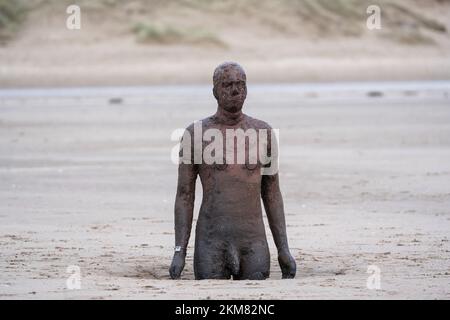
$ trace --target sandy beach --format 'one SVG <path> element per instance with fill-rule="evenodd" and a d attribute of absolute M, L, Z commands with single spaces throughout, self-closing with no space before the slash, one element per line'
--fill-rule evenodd
<path fill-rule="evenodd" d="M 426 83 L 314 85 L 250 85 L 245 113 L 264 120 L 280 130 L 281 165 L 280 170 L 281 187 L 284 198 L 289 242 L 299 268 L 295 280 L 282 280 L 270 231 L 266 225 L 272 260 L 270 281 L 194 281 L 192 260 L 194 232 L 191 237 L 186 266 L 180 281 L 169 280 L 168 271 L 174 243 L 173 216 L 177 170 L 170 160 L 170 153 L 176 142 L 170 140 L 172 131 L 215 112 L 215 106 L 210 86 L 165 86 L 126 88 L 103 88 L 52 90 L 0 90 L 0 299 L 326 299 L 450 299 L 450 83 Z M 67 286 L 68 266 L 79 266 L 81 273 L 81 289 L 72 291 Z M 376 266 L 380 271 L 380 289 L 367 289 L 368 266 Z M 195 213 L 197 217 L 202 188 L 198 182 Z"/>

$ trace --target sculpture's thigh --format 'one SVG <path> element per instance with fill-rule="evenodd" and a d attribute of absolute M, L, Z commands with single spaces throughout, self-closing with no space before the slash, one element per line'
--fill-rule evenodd
<path fill-rule="evenodd" d="M 230 279 L 231 275 L 230 271 L 226 267 L 226 263 L 224 254 L 225 250 L 224 244 L 220 241 L 208 240 L 210 241 L 196 241 L 195 247 L 194 258 L 194 269 L 195 279 L 199 280 L 204 279 Z"/>
<path fill-rule="evenodd" d="M 269 277 L 270 271 L 270 253 L 266 241 L 261 241 L 260 243 L 254 244 L 251 246 L 245 246 L 241 248 L 240 263 L 240 270 L 239 275 L 234 279 L 243 280 L 247 279 L 254 280 L 263 280 Z"/>

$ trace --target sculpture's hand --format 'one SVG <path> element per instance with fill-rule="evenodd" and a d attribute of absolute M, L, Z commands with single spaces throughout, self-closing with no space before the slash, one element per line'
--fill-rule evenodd
<path fill-rule="evenodd" d="M 175 252 L 169 271 L 171 279 L 179 279 L 180 276 L 185 264 L 185 256 L 183 253 L 179 252 Z"/>
<path fill-rule="evenodd" d="M 285 279 L 291 279 L 295 277 L 296 271 L 296 263 L 294 259 L 290 253 L 289 250 L 285 249 L 287 250 L 281 250 L 278 255 L 278 260 L 281 268 L 282 274 L 282 278 Z"/>

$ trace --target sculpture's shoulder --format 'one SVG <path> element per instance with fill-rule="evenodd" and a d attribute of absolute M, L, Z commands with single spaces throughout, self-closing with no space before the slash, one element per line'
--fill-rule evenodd
<path fill-rule="evenodd" d="M 266 122 L 262 120 L 256 118 L 250 117 L 252 116 L 245 115 L 245 120 L 247 124 L 247 126 L 258 130 L 261 129 L 273 130 L 272 129 L 272 127 Z"/>
<path fill-rule="evenodd" d="M 269 150 L 273 150 L 272 149 L 277 147 L 277 142 L 272 140 L 274 137 L 275 139 L 277 135 L 276 130 L 275 130 L 266 122 L 262 120 L 251 117 L 246 115 L 246 123 L 245 127 L 248 129 L 251 128 L 257 131 L 261 134 L 267 134 L 268 144 L 267 146 Z"/>
<path fill-rule="evenodd" d="M 212 126 L 213 122 L 213 116 L 210 116 L 203 119 L 195 121 L 189 125 L 186 129 L 188 131 L 192 134 L 194 134 L 194 128 L 197 127 L 202 129 L 203 130 L 207 129 Z"/>

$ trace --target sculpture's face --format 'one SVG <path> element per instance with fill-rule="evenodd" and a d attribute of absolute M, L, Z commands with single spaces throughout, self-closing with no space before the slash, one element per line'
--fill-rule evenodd
<path fill-rule="evenodd" d="M 243 73 L 241 69 L 237 68 L 229 67 L 224 69 L 220 78 L 214 89 L 215 91 L 215 96 L 218 101 L 219 105 L 227 111 L 233 113 L 237 112 L 241 110 L 247 95 L 246 78 L 245 74 Z"/>

